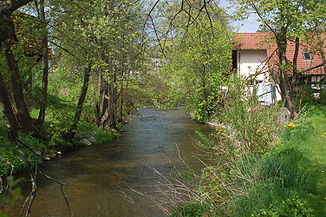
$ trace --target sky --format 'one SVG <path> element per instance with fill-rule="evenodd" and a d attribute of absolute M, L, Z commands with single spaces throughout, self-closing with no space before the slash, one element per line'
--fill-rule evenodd
<path fill-rule="evenodd" d="M 232 24 L 235 28 L 236 31 L 237 29 L 237 32 L 244 33 L 248 33 L 255 32 L 258 30 L 259 24 L 257 20 L 258 16 L 253 14 L 249 16 L 248 19 L 241 21 L 237 21 Z M 230 14 L 232 14 L 235 10 L 235 8 L 230 5 L 228 0 L 220 0 L 220 6 L 224 8 L 226 8 L 229 6 L 231 6 L 231 8 L 226 10 Z"/>

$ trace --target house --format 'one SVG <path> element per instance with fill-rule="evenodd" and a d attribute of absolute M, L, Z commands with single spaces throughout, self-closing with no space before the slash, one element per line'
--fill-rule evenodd
<path fill-rule="evenodd" d="M 272 104 L 281 99 L 278 86 L 273 78 L 278 66 L 277 45 L 273 38 L 273 34 L 269 32 L 260 32 L 256 33 L 238 33 L 235 37 L 235 43 L 236 45 L 233 51 L 232 56 L 233 68 L 237 70 L 238 75 L 247 78 L 252 78 L 251 81 L 255 81 L 257 88 L 257 95 L 262 104 Z M 300 74 L 300 84 L 308 84 L 315 88 L 320 88 L 319 83 L 323 79 L 325 78 L 325 73 L 323 65 L 322 57 L 315 52 L 308 52 L 313 49 L 302 43 L 300 43 L 297 64 L 297 70 Z M 289 40 L 288 42 L 286 56 L 288 60 L 292 61 L 295 53 L 295 43 Z M 325 45 L 323 49 L 326 54 Z M 325 33 L 321 37 L 325 38 Z"/>

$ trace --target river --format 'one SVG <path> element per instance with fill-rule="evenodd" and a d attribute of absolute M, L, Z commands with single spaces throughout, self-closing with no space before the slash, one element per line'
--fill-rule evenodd
<path fill-rule="evenodd" d="M 154 193 L 156 189 L 155 184 L 162 179 L 154 170 L 158 171 L 165 176 L 175 176 L 176 170 L 184 167 L 178 155 L 178 148 L 183 158 L 191 168 L 197 170 L 203 166 L 194 156 L 200 154 L 200 150 L 195 146 L 196 139 L 195 131 L 209 132 L 212 130 L 209 126 L 192 121 L 184 112 L 179 110 L 167 111 L 157 111 L 150 109 L 142 109 L 134 119 L 125 126 L 125 131 L 122 136 L 107 144 L 94 145 L 65 154 L 55 160 L 45 163 L 41 169 L 46 173 L 65 183 L 71 184 L 64 189 L 75 217 L 158 217 L 165 216 L 149 197 L 137 194 L 133 190 L 149 193 L 152 197 L 161 197 L 160 193 Z M 59 186 L 51 181 L 40 176 L 38 180 L 38 193 L 32 208 L 32 217 L 59 217 L 70 216 L 68 211 Z M 17 210 L 10 210 L 10 216 L 18 216 Z"/>

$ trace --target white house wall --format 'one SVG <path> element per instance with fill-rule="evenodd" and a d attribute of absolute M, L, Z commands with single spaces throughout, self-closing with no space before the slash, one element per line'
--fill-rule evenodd
<path fill-rule="evenodd" d="M 249 76 L 257 73 L 258 72 L 264 71 L 263 69 L 265 65 L 265 62 L 267 58 L 267 51 L 265 50 L 239 50 L 238 53 L 238 72 L 240 76 L 248 77 Z M 261 81 L 265 79 L 265 75 L 260 73 L 256 78 L 256 80 L 260 80 Z"/>
<path fill-rule="evenodd" d="M 257 95 L 260 95 L 259 99 L 263 104 L 268 105 L 280 100 L 281 99 L 278 87 L 272 84 L 271 80 L 269 76 L 266 64 L 267 56 L 267 50 L 238 50 L 237 55 L 238 60 L 237 63 L 238 64 L 237 69 L 239 75 L 246 78 L 255 75 L 255 79 L 257 83 L 258 90 Z"/>

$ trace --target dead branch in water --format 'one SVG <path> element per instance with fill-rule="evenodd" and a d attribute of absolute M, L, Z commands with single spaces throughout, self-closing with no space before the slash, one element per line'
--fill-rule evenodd
<path fill-rule="evenodd" d="M 30 217 L 32 212 L 32 206 L 35 199 L 36 198 L 38 189 L 37 188 L 37 175 L 39 174 L 43 176 L 49 180 L 59 185 L 61 193 L 65 201 L 68 210 L 71 217 L 73 216 L 73 213 L 70 206 L 69 201 L 64 191 L 64 187 L 69 185 L 58 180 L 39 170 L 38 165 L 37 165 L 30 168 L 30 173 L 31 191 L 25 199 L 21 207 L 19 217 Z M 31 164 L 30 159 L 29 161 L 28 157 L 24 151 L 24 149 L 28 150 L 33 155 L 36 157 L 42 157 L 40 153 L 35 150 L 30 146 L 26 144 L 18 138 L 14 140 L 13 141 L 13 142 L 19 153 L 21 154 L 24 161 Z M 3 182 L 2 178 L 4 174 L 0 174 L 0 194 L 5 193 L 7 193 L 10 187 L 8 182 L 7 186 L 3 186 Z M 12 177 L 14 168 L 10 161 L 5 160 L 6 163 L 11 166 L 12 169 L 10 175 Z"/>

